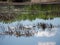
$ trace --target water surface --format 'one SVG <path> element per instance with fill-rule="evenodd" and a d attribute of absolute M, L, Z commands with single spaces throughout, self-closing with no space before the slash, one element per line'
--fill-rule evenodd
<path fill-rule="evenodd" d="M 22 20 L 9 23 L 0 22 L 0 45 L 60 45 L 60 18 L 48 19 L 47 20 L 41 19 L 35 18 L 37 19 L 30 21 L 32 20 L 25 19 L 27 20 Z"/>

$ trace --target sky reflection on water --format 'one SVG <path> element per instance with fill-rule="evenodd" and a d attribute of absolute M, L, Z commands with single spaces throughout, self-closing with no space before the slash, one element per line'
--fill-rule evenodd
<path fill-rule="evenodd" d="M 39 42 L 38 45 L 56 45 L 56 43 L 54 42 Z"/>
<path fill-rule="evenodd" d="M 60 43 L 59 44 L 60 38 L 59 40 L 60 36 L 59 37 L 60 33 L 60 18 L 55 18 L 51 20 L 50 19 L 46 20 L 41 19 L 31 20 L 33 21 L 27 20 L 23 20 L 10 23 L 6 23 L 0 22 L 0 45 L 59 45 Z M 43 26 L 41 24 L 44 24 Z M 45 28 L 44 25 L 46 26 Z M 52 25 L 52 26 L 51 27 L 51 25 Z M 44 29 L 43 30 L 43 28 L 44 28 Z"/>

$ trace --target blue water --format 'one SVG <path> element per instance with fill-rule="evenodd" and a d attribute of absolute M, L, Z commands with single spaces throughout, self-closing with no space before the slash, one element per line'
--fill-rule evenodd
<path fill-rule="evenodd" d="M 35 27 L 35 31 L 38 30 L 38 32 L 41 32 L 38 34 L 38 33 L 34 33 L 32 36 L 26 36 L 24 35 L 22 36 L 22 35 L 21 36 L 17 36 L 13 34 L 11 36 L 10 34 L 6 34 L 4 35 L 4 34 L 0 34 L 0 45 L 60 45 L 60 18 L 55 18 L 51 20 L 49 19 L 48 20 L 43 20 L 43 19 L 36 19 L 36 20 L 32 20 L 31 22 L 30 20 L 21 20 L 21 21 L 12 22 L 12 23 L 3 23 L 3 22 L 0 22 L 0 32 L 2 32 L 3 33 L 4 31 L 9 30 L 7 29 L 8 25 L 11 27 L 16 27 L 17 24 L 20 23 L 26 26 L 26 25 L 33 25 L 34 23 L 35 25 L 40 22 L 48 23 L 48 24 L 50 23 L 53 24 L 55 26 L 55 28 L 53 28 L 53 31 L 51 31 L 50 33 L 45 33 L 45 31 L 42 30 L 42 32 L 40 30 L 38 30 L 38 28 Z M 51 37 L 50 35 L 52 35 Z M 53 32 L 51 33 L 51 32 Z M 41 34 L 41 33 L 43 33 Z M 48 29 L 47 29 L 48 30 Z M 52 29 L 51 29 L 52 30 Z M 2 31 L 3 30 L 3 31 Z"/>

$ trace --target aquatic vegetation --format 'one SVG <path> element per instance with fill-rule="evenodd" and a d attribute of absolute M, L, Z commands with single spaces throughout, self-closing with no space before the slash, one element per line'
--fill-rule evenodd
<path fill-rule="evenodd" d="M 26 19 L 33 20 L 37 18 L 40 18 L 40 19 L 48 19 L 48 18 L 51 18 L 51 19 L 55 17 L 60 17 L 60 8 L 59 7 L 60 7 L 60 5 L 54 4 L 52 6 L 51 4 L 46 5 L 44 4 L 44 5 L 43 4 L 41 5 L 40 4 L 33 4 L 33 5 L 22 5 L 22 6 L 14 6 L 13 5 L 9 7 L 6 6 L 6 7 L 2 6 L 2 9 L 1 9 L 1 7 L 0 8 L 1 10 L 2 10 L 3 13 L 0 13 L 0 19 L 1 21 L 5 21 L 5 22 L 12 22 L 12 21 L 16 21 L 16 20 L 26 20 Z M 4 7 L 4 8 L 3 7 Z M 5 12 L 5 13 L 4 12 Z M 3 14 L 4 13 L 4 14 Z"/>
<path fill-rule="evenodd" d="M 37 19 L 33 21 L 27 20 L 22 21 L 24 20 L 20 21 L 18 21 L 10 23 L 1 23 L 0 26 L 0 32 L 1 30 L 0 35 L 13 35 L 17 37 L 24 36 L 28 36 L 26 37 L 33 36 L 39 36 L 37 37 L 42 36 L 40 37 L 47 36 L 48 37 L 55 36 L 57 28 L 56 29 L 56 25 L 53 25 L 53 24 L 50 19 L 50 23 L 48 19 L 47 21 L 49 22 L 46 22 L 46 20 Z M 54 21 L 54 20 L 53 19 L 53 21 Z M 40 21 L 40 22 L 39 23 L 39 21 Z M 43 23 L 43 21 L 44 21 L 44 22 Z M 59 24 L 60 24 L 60 23 L 59 22 Z M 3 24 L 3 25 L 2 26 L 2 24 Z M 58 25 L 57 24 L 57 26 L 58 26 Z"/>

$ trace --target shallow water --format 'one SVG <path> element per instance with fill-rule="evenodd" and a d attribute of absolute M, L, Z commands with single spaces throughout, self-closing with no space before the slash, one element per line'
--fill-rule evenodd
<path fill-rule="evenodd" d="M 39 18 L 36 19 L 31 21 L 27 19 L 27 20 L 16 21 L 14 22 L 8 23 L 0 22 L 0 45 L 60 45 L 60 18 L 55 18 L 50 20 L 50 19 L 45 20 L 43 19 L 37 19 Z M 43 26 L 45 26 L 45 25 L 41 26 L 41 24 L 46 24 L 46 26 L 44 29 Z M 52 28 L 51 26 L 52 24 Z"/>

